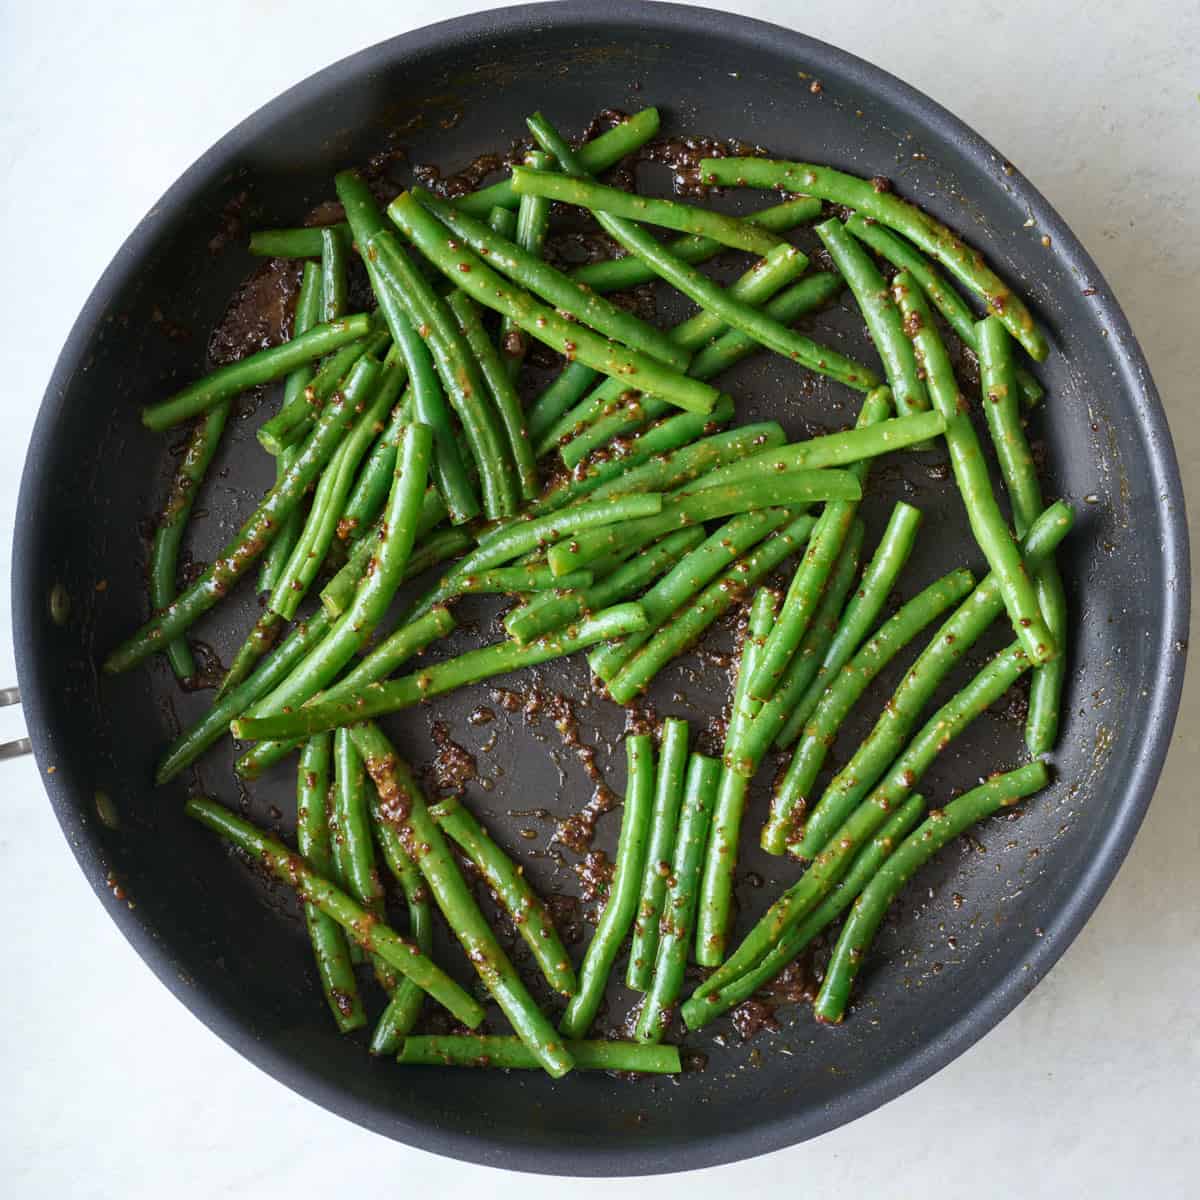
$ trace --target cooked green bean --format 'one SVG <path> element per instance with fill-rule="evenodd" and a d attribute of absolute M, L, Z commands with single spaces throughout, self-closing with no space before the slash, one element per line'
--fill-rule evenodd
<path fill-rule="evenodd" d="M 675 846 L 664 901 L 654 973 L 641 1008 L 635 1034 L 638 1041 L 648 1043 L 660 1042 L 670 1026 L 682 987 L 693 932 L 700 877 L 720 773 L 719 760 L 694 752 L 689 761 Z"/>
<path fill-rule="evenodd" d="M 900 312 L 889 293 L 887 282 L 861 244 L 849 235 L 842 223 L 835 218 L 817 225 L 816 231 L 838 270 L 849 286 L 865 321 L 871 339 L 882 361 L 898 414 L 902 416 L 930 409 L 929 395 L 918 368 L 912 344 L 904 334 Z"/>
<path fill-rule="evenodd" d="M 769 817 L 761 833 L 761 847 L 769 853 L 784 854 L 807 807 L 812 789 L 837 732 L 850 710 L 881 670 L 932 621 L 950 606 L 962 600 L 976 584 L 971 572 L 962 567 L 937 580 L 900 608 L 844 665 L 830 671 L 826 677 L 815 681 L 811 690 L 819 689 L 818 702 L 806 717 L 799 742 L 783 777 L 774 790 Z"/>
<path fill-rule="evenodd" d="M 450 797 L 430 807 L 429 814 L 441 829 L 464 851 L 511 919 L 517 931 L 530 950 L 548 984 L 559 994 L 572 997 L 576 991 L 576 979 L 569 955 L 560 938 L 550 914 L 525 877 L 523 870 L 498 845 L 456 797 Z"/>
<path fill-rule="evenodd" d="M 542 1065 L 519 1038 L 491 1035 L 429 1035 L 405 1038 L 396 1061 L 403 1065 L 454 1066 L 510 1070 L 537 1069 Z M 565 1046 L 578 1069 L 656 1074 L 677 1074 L 682 1070 L 678 1048 L 671 1045 L 651 1045 L 634 1042 L 602 1039 L 598 1040 L 567 1040 Z"/>
<path fill-rule="evenodd" d="M 354 899 L 315 873 L 303 858 L 218 803 L 205 798 L 188 799 L 184 812 L 238 847 L 282 881 L 295 888 L 301 900 L 331 917 L 362 947 L 383 958 L 398 971 L 415 982 L 468 1027 L 478 1027 L 485 1015 L 481 1006 L 412 943 L 362 908 Z"/>
<path fill-rule="evenodd" d="M 945 438 L 951 463 L 975 540 L 998 578 L 1013 627 L 1034 666 L 1054 660 L 1057 646 L 1042 616 L 1034 586 L 993 492 L 980 442 L 970 418 L 970 409 L 959 392 L 953 369 L 922 292 L 903 271 L 894 278 L 892 291 L 905 317 L 905 331 L 912 338 L 917 357 L 925 371 L 933 404 L 946 420 Z"/>
<path fill-rule="evenodd" d="M 458 577 L 457 584 L 459 594 L 518 594 L 551 590 L 586 589 L 595 581 L 593 571 L 580 571 L 568 576 L 556 578 L 546 564 L 537 561 L 508 567 L 497 567 Z"/>
<path fill-rule="evenodd" d="M 655 789 L 655 766 L 653 740 L 647 733 L 626 735 L 627 782 L 621 826 L 612 877 L 603 911 L 587 949 L 580 969 L 578 990 L 569 1003 L 560 1024 L 560 1032 L 567 1038 L 585 1037 L 598 1012 L 615 959 L 635 917 L 651 833 L 652 808 Z"/>
<path fill-rule="evenodd" d="M 1028 440 L 1022 427 L 1017 400 L 1018 386 L 1009 335 L 998 319 L 990 317 L 978 324 L 978 336 L 983 409 L 1009 497 L 1017 537 L 1023 537 L 1044 509 L 1042 493 Z M 1031 684 L 1025 739 L 1031 754 L 1037 755 L 1051 751 L 1057 738 L 1062 691 L 1065 680 L 1065 657 L 1061 652 L 1053 661 L 1036 667 Z M 1066 604 L 1062 578 L 1051 556 L 1033 573 L 1039 605 L 1055 643 L 1061 648 L 1065 640 Z"/>
<path fill-rule="evenodd" d="M 330 226 L 321 229 L 321 321 L 331 322 L 345 316 L 348 290 L 347 271 L 349 252 L 349 239 L 341 226 Z"/>
<path fill-rule="evenodd" d="M 366 335 L 370 326 L 370 318 L 363 313 L 314 327 L 300 336 L 278 346 L 257 352 L 239 361 L 222 366 L 162 402 L 142 407 L 142 422 L 148 429 L 161 432 L 247 390 L 279 379 L 296 369 Z"/>
<path fill-rule="evenodd" d="M 179 549 L 197 493 L 217 449 L 231 407 L 226 400 L 212 408 L 196 423 L 176 472 L 168 498 L 156 529 L 150 558 L 149 589 L 152 609 L 161 610 L 175 599 Z M 179 679 L 189 679 L 195 674 L 195 663 L 186 639 L 181 635 L 168 642 L 165 649 L 172 670 Z"/>
<path fill-rule="evenodd" d="M 328 816 L 331 740 L 329 734 L 320 734 L 306 742 L 300 757 L 297 785 L 297 844 L 299 852 L 319 875 L 329 876 L 331 872 L 331 852 Z M 362 1027 L 366 1022 L 344 933 L 338 923 L 311 904 L 304 904 L 304 914 L 324 996 L 339 1030 L 344 1033 Z"/>
<path fill-rule="evenodd" d="M 987 265 L 980 254 L 967 246 L 953 231 L 916 206 L 899 198 L 887 190 L 877 190 L 872 182 L 829 168 L 808 163 L 746 158 L 702 159 L 700 169 L 703 182 L 731 186 L 778 188 L 817 197 L 835 204 L 845 205 L 894 229 L 945 266 L 962 284 L 980 296 L 1036 361 L 1042 361 L 1048 353 L 1048 345 L 1024 303 Z"/>
<path fill-rule="evenodd" d="M 379 794 L 378 819 L 398 831 L 404 844 L 413 848 L 415 861 L 430 888 L 434 899 L 474 968 L 522 1041 L 548 1073 L 558 1078 L 570 1070 L 574 1062 L 550 1022 L 539 1010 L 483 916 L 456 863 L 442 832 L 430 816 L 420 785 L 384 735 L 371 721 L 362 721 L 350 732 Z"/>
<path fill-rule="evenodd" d="M 703 859 L 696 919 L 695 960 L 702 966 L 717 966 L 723 958 L 731 911 L 739 834 L 749 781 L 723 761 L 712 814 L 711 829 Z M 732 747 L 737 746 L 746 717 L 744 709 L 745 689 L 756 655 L 760 651 L 776 615 L 780 597 L 773 589 L 763 587 L 758 590 L 751 605 L 736 679 L 730 703 L 723 758 L 727 761 Z"/>
<path fill-rule="evenodd" d="M 625 290 L 657 279 L 655 272 L 631 254 L 624 257 L 584 265 L 574 269 L 573 277 L 598 292 Z M 802 196 L 748 215 L 741 219 L 748 224 L 781 234 L 820 215 L 821 202 Z M 667 243 L 670 252 L 683 261 L 694 265 L 707 261 L 722 250 L 721 243 L 706 237 L 687 235 Z"/>
<path fill-rule="evenodd" d="M 842 929 L 814 1007 L 814 1016 L 823 1023 L 839 1023 L 843 1018 L 851 987 L 890 903 L 913 874 L 951 840 L 981 820 L 1047 786 L 1048 772 L 1043 762 L 1036 762 L 1005 774 L 998 775 L 940 809 L 933 810 L 919 828 L 909 835 L 877 872 L 855 902 L 853 910 Z"/>
<path fill-rule="evenodd" d="M 286 229 L 262 230 L 251 233 L 247 250 L 253 255 L 264 257 L 297 258 L 319 258 L 322 251 L 322 226 Z M 349 225 L 340 222 L 339 227 L 349 233 Z"/>
<path fill-rule="evenodd" d="M 293 337 L 306 332 L 320 322 L 321 270 L 317 264 L 305 262 L 294 310 L 292 332 Z M 270 591 L 285 563 L 303 524 L 300 513 L 295 513 L 289 519 L 264 556 L 260 571 L 258 591 Z M 309 364 L 296 369 L 286 377 L 280 410 L 287 409 L 314 379 L 314 368 Z M 289 446 L 276 458 L 276 479 L 281 478 L 299 451 L 295 446 Z M 236 662 L 221 685 L 223 690 L 233 686 L 245 676 L 235 674 Z"/>
<path fill-rule="evenodd" d="M 629 989 L 645 992 L 649 987 L 653 977 L 660 936 L 660 923 L 683 797 L 688 757 L 689 724 L 685 720 L 667 717 L 662 724 L 660 751 L 655 777 L 647 847 L 639 885 L 626 982 Z"/>
<path fill-rule="evenodd" d="M 763 256 L 781 243 L 777 234 L 736 217 L 671 200 L 643 196 L 561 173 L 515 166 L 511 176 L 514 190 L 520 195 L 533 195 L 630 220 L 644 222 L 688 234 L 706 237 L 724 246 Z"/>

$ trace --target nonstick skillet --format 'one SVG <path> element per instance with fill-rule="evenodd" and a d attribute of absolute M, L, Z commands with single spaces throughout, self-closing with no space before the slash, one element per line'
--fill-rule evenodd
<path fill-rule="evenodd" d="M 153 971 L 210 1027 L 275 1078 L 337 1113 L 404 1142 L 478 1163 L 558 1174 L 609 1175 L 695 1169 L 780 1148 L 849 1121 L 930 1076 L 993 1026 L 1050 968 L 1094 909 L 1138 830 L 1165 754 L 1182 684 L 1189 588 L 1186 524 L 1174 453 L 1147 365 L 1103 277 L 1055 212 L 1010 163 L 944 110 L 879 69 L 796 33 L 731 15 L 673 5 L 563 3 L 506 9 L 440 24 L 388 41 L 336 64 L 287 92 L 229 133 L 169 190 L 126 242 L 89 299 L 64 348 L 39 413 L 23 478 L 14 549 L 14 617 L 20 684 L 37 759 L 65 836 L 101 900 Z M 208 755 L 194 775 L 156 791 L 149 782 L 160 746 L 208 705 L 210 693 L 183 694 L 164 666 L 102 680 L 95 662 L 145 616 L 145 536 L 174 461 L 165 442 L 141 429 L 137 408 L 201 371 L 208 334 L 254 264 L 243 248 L 248 229 L 293 224 L 330 193 L 333 171 L 390 148 L 451 170 L 522 135 L 524 116 L 541 107 L 567 130 L 579 130 L 600 107 L 661 107 L 665 131 L 734 139 L 894 181 L 896 188 L 963 232 L 1031 302 L 1054 347 L 1040 373 L 1050 393 L 1030 432 L 1045 445 L 1047 492 L 1073 501 L 1080 519 L 1061 556 L 1074 614 L 1064 726 L 1052 788 L 963 847 L 949 847 L 910 887 L 860 978 L 855 1011 L 840 1029 L 817 1028 L 804 1004 L 778 1008 L 779 1029 L 744 1040 L 727 1020 L 684 1040 L 693 1071 L 667 1082 L 400 1068 L 337 1036 L 318 997 L 299 911 L 181 814 L 183 796 L 202 789 L 289 833 L 295 776 L 290 765 L 239 792 L 227 747 Z M 555 821 L 586 805 L 595 785 L 553 719 L 567 702 L 606 782 L 620 791 L 622 711 L 591 692 L 583 663 L 570 660 L 488 686 L 453 695 L 388 725 L 415 763 L 432 760 L 437 737 L 462 745 L 479 766 L 466 795 L 546 893 L 560 894 L 565 926 L 579 926 L 577 859 L 552 841 Z M 879 473 L 864 512 L 872 538 L 899 497 L 926 509 L 926 530 L 906 575 L 909 593 L 952 565 L 979 563 L 946 472 L 920 457 Z M 794 437 L 848 423 L 853 396 L 762 355 L 727 378 L 743 419 L 779 418 Z M 202 500 L 191 552 L 202 562 L 223 541 L 271 469 L 254 445 L 254 404 L 246 404 Z M 651 697 L 658 711 L 705 724 L 725 703 L 727 629 L 661 676 Z M 1020 714 L 998 711 L 930 774 L 923 789 L 934 801 L 1020 760 Z M 743 849 L 739 928 L 745 928 L 796 868 Z M 247 587 L 196 632 L 227 663 L 257 611 Z M 853 353 L 870 355 L 860 321 L 845 305 L 815 317 L 813 327 Z M 632 996 L 614 988 L 605 1019 L 618 1025 Z M 595 846 L 611 850 L 618 818 L 601 818 Z M 746 826 L 755 831 L 766 799 L 760 783 Z M 51 614 L 53 591 L 71 601 L 65 624 Z M 480 607 L 474 640 L 490 635 L 491 612 Z"/>

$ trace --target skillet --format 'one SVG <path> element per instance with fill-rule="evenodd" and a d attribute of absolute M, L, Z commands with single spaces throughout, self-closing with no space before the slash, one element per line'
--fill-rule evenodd
<path fill-rule="evenodd" d="M 694 1169 L 778 1149 L 847 1122 L 929 1077 L 999 1021 L 1052 966 L 1098 903 L 1139 827 L 1165 755 L 1182 682 L 1190 585 L 1185 517 L 1174 453 L 1149 371 L 1124 317 L 1091 259 L 1042 197 L 1004 158 L 937 105 L 884 72 L 816 40 L 744 18 L 676 5 L 569 3 L 482 13 L 399 36 L 334 65 L 287 92 L 232 131 L 185 173 L 130 236 L 93 292 L 65 345 L 39 413 L 22 482 L 14 549 L 13 603 L 19 678 L 32 740 L 51 802 L 81 868 L 125 935 L 168 987 L 219 1035 L 280 1081 L 347 1118 L 406 1143 L 479 1163 L 554 1174 L 619 1175 Z M 841 1029 L 819 1029 L 804 1005 L 778 1009 L 779 1029 L 744 1041 L 727 1020 L 683 1041 L 695 1070 L 673 1081 L 408 1069 L 373 1060 L 331 1029 L 312 976 L 299 910 L 181 815 L 185 794 L 203 789 L 290 834 L 291 764 L 239 791 L 227 747 L 209 754 L 194 774 L 156 792 L 149 783 L 160 746 L 208 705 L 210 693 L 182 694 L 163 665 L 101 680 L 94 663 L 144 617 L 145 535 L 174 462 L 166 442 L 141 429 L 137 408 L 202 370 L 207 335 L 254 264 L 243 248 L 248 229 L 293 224 L 330 193 L 333 172 L 390 145 L 452 169 L 523 134 L 523 118 L 538 107 L 575 132 L 602 106 L 662 108 L 665 130 L 739 139 L 867 175 L 888 174 L 899 190 L 963 232 L 1030 301 L 1054 348 L 1040 374 L 1050 393 L 1030 432 L 1046 445 L 1046 491 L 1075 503 L 1079 522 L 1060 557 L 1075 617 L 1055 785 L 1021 810 L 940 855 L 908 889 L 859 980 L 857 1006 Z M 573 856 L 551 841 L 556 819 L 583 808 L 595 786 L 552 720 L 566 696 L 603 778 L 620 791 L 622 712 L 591 694 L 582 662 L 566 661 L 504 681 L 520 711 L 482 686 L 388 723 L 402 748 L 419 764 L 434 757 L 434 735 L 462 744 L 479 765 L 467 798 L 546 893 L 579 894 Z M 951 566 L 979 561 L 936 455 L 877 470 L 864 513 L 872 540 L 898 497 L 925 508 L 927 527 L 905 576 L 906 595 Z M 742 419 L 780 419 L 793 437 L 849 423 L 853 396 L 762 356 L 727 377 Z M 190 552 L 204 562 L 269 480 L 270 465 L 254 444 L 254 404 L 245 404 L 201 500 Z M 926 778 L 931 802 L 1020 761 L 1020 716 L 1009 708 L 989 717 Z M 725 629 L 656 681 L 655 708 L 705 725 L 725 703 Z M 745 929 L 796 869 L 745 848 L 738 929 Z M 243 588 L 196 632 L 227 663 L 257 610 Z M 860 322 L 843 303 L 813 319 L 811 328 L 853 353 L 869 356 Z M 71 599 L 66 625 L 52 621 L 48 599 L 57 584 Z M 746 823 L 752 839 L 766 804 L 763 772 Z M 605 1019 L 617 1025 L 632 997 L 614 987 Z M 619 817 L 601 818 L 595 845 L 611 851 Z M 97 818 L 96 790 L 112 798 L 117 828 Z M 479 609 L 480 626 L 450 648 L 490 635 L 490 611 Z M 847 729 L 840 757 L 863 735 L 868 712 Z M 728 196 L 720 204 L 752 206 L 764 198 Z M 578 925 L 578 908 L 562 901 L 567 928 Z"/>

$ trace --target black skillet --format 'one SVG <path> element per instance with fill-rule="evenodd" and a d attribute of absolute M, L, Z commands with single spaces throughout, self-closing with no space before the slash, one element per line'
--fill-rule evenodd
<path fill-rule="evenodd" d="M 89 299 L 63 350 L 40 412 L 23 477 L 14 553 L 14 604 L 19 674 L 38 762 L 69 845 L 115 921 L 163 982 L 218 1034 L 278 1080 L 344 1116 L 401 1141 L 477 1162 L 548 1173 L 595 1175 L 675 1171 L 735 1160 L 794 1143 L 853 1119 L 925 1079 L 995 1025 L 1046 973 L 1087 919 L 1119 866 L 1146 810 L 1167 746 L 1181 687 L 1189 582 L 1185 517 L 1174 453 L 1149 371 L 1126 321 L 1094 263 L 1044 199 L 990 147 L 937 105 L 877 68 L 796 33 L 731 15 L 671 5 L 568 3 L 505 9 L 422 29 L 347 58 L 287 92 L 227 135 L 174 185 L 129 238 Z M 522 134 L 524 116 L 539 107 L 572 132 L 603 106 L 635 107 L 660 105 L 669 131 L 741 138 L 780 153 L 892 178 L 899 189 L 963 231 L 1031 301 L 1054 346 L 1041 374 L 1050 394 L 1032 429 L 1047 447 L 1047 489 L 1077 504 L 1080 524 L 1062 555 L 1075 617 L 1068 653 L 1072 667 L 1054 786 L 1015 816 L 983 828 L 976 842 L 950 848 L 912 885 L 859 980 L 857 1006 L 841 1029 L 819 1029 L 803 1005 L 779 1009 L 780 1030 L 743 1042 L 727 1021 L 684 1043 L 707 1056 L 707 1068 L 667 1082 L 398 1068 L 334 1033 L 314 986 L 303 928 L 291 899 L 267 887 L 179 811 L 188 789 L 205 789 L 290 833 L 291 767 L 239 793 L 224 748 L 208 756 L 194 777 L 155 792 L 149 778 L 163 741 L 208 704 L 208 693 L 182 695 L 162 664 L 113 680 L 97 678 L 94 661 L 144 618 L 144 535 L 173 461 L 166 442 L 139 427 L 138 407 L 203 369 L 206 335 L 253 264 L 243 249 L 246 229 L 294 223 L 331 191 L 332 172 L 391 144 L 451 169 Z M 432 758 L 431 722 L 477 755 L 484 779 L 467 796 L 548 892 L 578 893 L 570 853 L 556 860 L 550 821 L 506 813 L 546 807 L 559 817 L 584 805 L 593 786 L 551 722 L 508 713 L 480 687 L 390 724 L 399 744 L 419 763 Z M 907 593 L 958 562 L 979 562 L 937 456 L 877 471 L 866 515 L 872 533 L 900 495 L 927 509 L 926 531 L 904 583 Z M 728 377 L 742 414 L 780 418 L 793 434 L 849 422 L 853 397 L 765 356 Z M 192 551 L 202 560 L 223 540 L 269 472 L 249 419 L 238 422 L 202 500 Z M 574 696 L 583 739 L 613 787 L 621 788 L 620 710 L 590 696 L 582 664 L 570 661 L 506 682 L 527 699 L 534 689 Z M 984 721 L 922 784 L 933 802 L 1020 758 L 1019 714 L 1009 709 Z M 658 710 L 703 722 L 723 705 L 727 681 L 718 664 L 695 655 L 665 673 L 653 692 Z M 739 896 L 742 928 L 795 869 L 747 850 Z M 197 631 L 226 662 L 255 611 L 245 588 Z M 812 321 L 820 335 L 867 354 L 860 321 L 842 306 Z M 52 622 L 47 597 L 61 583 L 72 600 L 67 625 Z M 118 829 L 98 820 L 93 797 L 100 788 L 116 802 Z M 619 1023 L 632 997 L 614 988 L 606 1020 Z M 618 817 L 601 819 L 596 845 L 612 847 Z M 748 825 L 753 840 L 765 797 L 759 790 Z M 471 724 L 480 704 L 495 709 L 493 723 Z"/>

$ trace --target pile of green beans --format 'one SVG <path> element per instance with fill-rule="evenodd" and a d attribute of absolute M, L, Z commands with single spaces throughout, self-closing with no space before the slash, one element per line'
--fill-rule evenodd
<path fill-rule="evenodd" d="M 1066 675 L 1067 601 L 1054 554 L 1075 519 L 1066 502 L 1046 503 L 1023 420 L 1045 391 L 1026 365 L 1050 349 L 1021 298 L 950 229 L 885 187 L 820 165 L 755 158 L 703 159 L 704 183 L 787 193 L 747 216 L 613 187 L 596 176 L 637 152 L 659 133 L 659 112 L 647 107 L 576 148 L 539 112 L 526 122 L 535 142 L 498 182 L 464 195 L 392 189 L 371 172 L 339 171 L 333 182 L 345 221 L 253 233 L 251 254 L 304 259 L 288 337 L 142 407 L 143 425 L 158 433 L 192 420 L 149 553 L 150 620 L 104 659 L 105 674 L 121 673 L 161 651 L 181 682 L 197 676 L 186 635 L 257 564 L 261 609 L 208 710 L 164 751 L 155 782 L 169 784 L 226 735 L 245 740 L 234 769 L 247 782 L 296 753 L 295 850 L 213 799 L 190 797 L 183 810 L 297 892 L 324 1002 L 337 1029 L 403 1065 L 679 1073 L 673 1028 L 701 1029 L 757 993 L 821 936 L 837 940 L 813 1013 L 825 1024 L 843 1020 L 857 971 L 896 892 L 953 836 L 1051 782 L 1042 760 L 1006 772 L 939 808 L 914 791 L 939 754 L 1027 671 L 1032 672 L 1026 747 L 1035 760 L 1055 747 Z M 726 614 L 744 624 L 721 737 L 708 742 L 677 715 L 627 723 L 624 800 L 611 875 L 579 963 L 517 853 L 505 850 L 458 792 L 430 802 L 376 719 L 579 652 L 612 702 L 629 706 Z M 280 397 L 254 433 L 275 480 L 223 549 L 182 588 L 178 576 L 191 516 L 240 394 L 277 383 Z M 910 579 L 922 510 L 902 500 L 873 525 L 871 468 L 880 457 L 945 451 L 986 573 L 980 582 L 965 563 L 935 580 Z M 764 350 L 856 403 L 857 423 L 790 441 L 787 420 L 752 421 L 715 378 Z M 773 746 L 792 755 L 776 779 L 759 842 L 793 874 L 758 922 L 738 928 L 735 877 L 752 790 Z M 883 670 L 937 622 L 867 735 L 825 784 L 820 777 L 842 724 Z M 879 362 L 870 366 L 810 337 L 793 323 L 843 294 L 860 314 Z M 980 362 L 979 398 L 1012 518 L 1003 510 L 934 311 Z M 490 643 L 444 650 L 462 596 L 513 597 Z M 624 252 L 616 259 L 573 265 L 554 240 L 564 208 L 596 223 Z M 540 1005 L 480 909 L 463 868 L 488 887 L 549 1002 Z M 672 289 L 696 307 L 665 329 L 618 293 L 649 284 Z M 472 994 L 433 958 L 435 908 L 479 977 Z M 943 686 L 995 620 L 1007 615 L 1013 638 L 968 679 Z M 429 997 L 474 1034 L 425 1035 L 420 1024 Z M 790 240 L 799 226 L 817 220 L 823 272 Z M 614 989 L 643 994 L 617 1041 Z M 732 250 L 745 256 L 738 270 L 708 275 L 699 266 Z M 537 341 L 564 359 L 545 387 Z M 480 1030 L 489 996 L 512 1031 Z M 689 998 L 683 992 L 691 962 L 709 971 Z"/>

